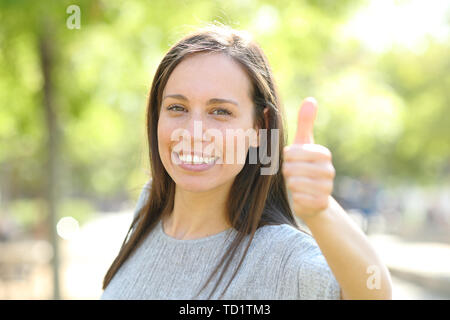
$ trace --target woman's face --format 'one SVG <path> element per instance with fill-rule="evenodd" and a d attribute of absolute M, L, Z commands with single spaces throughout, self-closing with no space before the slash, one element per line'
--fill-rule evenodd
<path fill-rule="evenodd" d="M 235 177 L 243 168 L 249 145 L 255 146 L 256 140 L 245 139 L 245 132 L 256 132 L 253 126 L 253 104 L 250 97 L 251 82 L 242 67 L 230 58 L 220 53 L 199 53 L 184 58 L 171 74 L 163 92 L 161 108 L 158 123 L 158 144 L 159 152 L 163 165 L 178 187 L 194 192 L 207 191 L 226 184 L 231 185 Z M 244 145 L 240 144 L 244 140 Z"/>

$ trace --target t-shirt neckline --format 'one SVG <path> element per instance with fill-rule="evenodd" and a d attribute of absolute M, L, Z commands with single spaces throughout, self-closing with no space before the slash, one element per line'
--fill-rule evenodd
<path fill-rule="evenodd" d="M 181 244 L 195 244 L 207 242 L 212 242 L 216 240 L 226 239 L 234 230 L 233 228 L 230 228 L 215 234 L 204 237 L 193 239 L 177 239 L 165 233 L 163 226 L 162 219 L 159 219 L 159 221 L 157 227 L 158 232 L 161 236 L 163 238 L 167 241 L 172 243 Z"/>

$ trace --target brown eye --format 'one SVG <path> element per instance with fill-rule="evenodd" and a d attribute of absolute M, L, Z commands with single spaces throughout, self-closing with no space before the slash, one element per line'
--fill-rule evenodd
<path fill-rule="evenodd" d="M 183 111 L 184 109 L 185 108 L 179 105 L 172 105 L 168 107 L 167 106 L 167 110 L 172 111 Z"/>
<path fill-rule="evenodd" d="M 218 113 L 215 114 L 220 115 L 231 115 L 232 113 L 226 109 L 220 108 L 219 109 L 215 109 L 213 112 L 213 113 L 217 111 Z"/>

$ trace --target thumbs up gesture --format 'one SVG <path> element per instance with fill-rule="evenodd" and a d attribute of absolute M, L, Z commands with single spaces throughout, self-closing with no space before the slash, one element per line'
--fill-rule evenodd
<path fill-rule="evenodd" d="M 303 101 L 298 114 L 298 121 L 295 139 L 293 144 L 284 148 L 284 161 L 282 167 L 282 172 L 285 178 L 287 187 L 291 192 L 293 203 L 293 208 L 297 216 L 301 218 L 309 218 L 328 208 L 331 195 L 333 188 L 333 182 L 335 175 L 335 170 L 332 164 L 332 156 L 330 150 L 321 145 L 314 144 L 313 131 L 314 122 L 317 112 L 317 101 L 313 98 L 308 98 Z"/>

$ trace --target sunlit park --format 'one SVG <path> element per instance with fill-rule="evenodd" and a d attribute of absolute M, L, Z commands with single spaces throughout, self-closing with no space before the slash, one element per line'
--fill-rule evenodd
<path fill-rule="evenodd" d="M 0 4 L 0 299 L 100 299 L 104 275 L 117 254 L 130 225 L 141 189 L 151 177 L 146 130 L 146 110 L 148 93 L 158 64 L 173 43 L 186 33 L 210 23 L 222 24 L 246 31 L 261 45 L 271 65 L 282 101 L 288 143 L 294 140 L 298 108 L 305 97 L 314 97 L 318 102 L 318 112 L 314 128 L 314 141 L 332 150 L 335 173 L 333 196 L 369 238 L 391 273 L 394 299 L 450 299 L 450 293 L 450 60 L 450 2 L 413 0 L 345 1 L 320 0 L 278 1 L 242 0 L 222 1 L 152 0 L 104 1 L 98 0 L 50 1 L 2 0 Z"/>

